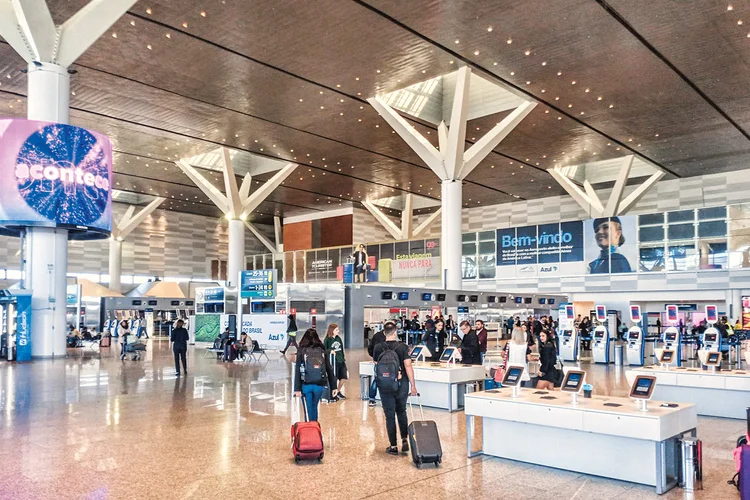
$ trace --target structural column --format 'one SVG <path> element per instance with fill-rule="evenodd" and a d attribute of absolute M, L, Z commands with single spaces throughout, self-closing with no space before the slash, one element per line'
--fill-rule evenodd
<path fill-rule="evenodd" d="M 446 289 L 457 290 L 462 289 L 462 180 L 442 180 L 441 191 L 442 204 L 441 251 L 441 259 L 443 278 Z"/>
<path fill-rule="evenodd" d="M 109 244 L 109 288 L 120 293 L 121 289 L 122 257 L 122 243 L 119 239 L 111 238 Z"/>
<path fill-rule="evenodd" d="M 228 246 L 227 277 L 227 286 L 232 288 L 238 286 L 239 273 L 245 268 L 244 262 L 245 252 L 245 221 L 237 219 L 231 219 L 229 222 L 229 242 Z"/>

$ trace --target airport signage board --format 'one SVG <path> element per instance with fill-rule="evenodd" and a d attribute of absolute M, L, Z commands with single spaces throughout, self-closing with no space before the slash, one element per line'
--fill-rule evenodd
<path fill-rule="evenodd" d="M 21 294 L 15 295 L 16 301 L 16 360 L 20 362 L 25 361 L 31 361 L 32 355 L 31 322 L 32 309 L 31 305 L 31 295 Z"/>
<path fill-rule="evenodd" d="M 5 234 L 15 234 L 19 228 L 31 226 L 58 227 L 77 230 L 75 238 L 100 238 L 108 236 L 111 230 L 112 212 L 112 147 L 110 139 L 103 134 L 70 125 L 21 119 L 1 119 L 0 124 L 0 224 Z"/>
<path fill-rule="evenodd" d="M 440 257 L 434 257 L 424 256 L 424 257 L 405 259 L 392 260 L 392 279 L 420 278 L 435 277 L 440 277 Z"/>
<path fill-rule="evenodd" d="M 240 294 L 241 298 L 259 299 L 271 299 L 276 297 L 276 270 L 273 269 L 269 270 L 246 270 L 241 272 L 240 281 Z"/>
<path fill-rule="evenodd" d="M 288 341 L 286 336 L 287 320 L 285 316 L 274 314 L 243 314 L 241 321 L 241 331 L 260 344 L 264 344 L 271 348 L 276 348 L 283 349 Z"/>

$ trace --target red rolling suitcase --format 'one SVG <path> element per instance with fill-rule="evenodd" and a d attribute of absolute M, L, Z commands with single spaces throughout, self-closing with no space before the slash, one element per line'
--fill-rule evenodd
<path fill-rule="evenodd" d="M 303 460 L 315 460 L 322 461 L 324 454 L 324 447 L 321 428 L 317 421 L 309 422 L 308 419 L 306 405 L 306 400 L 303 395 L 301 403 L 303 410 L 304 418 L 304 422 L 298 422 L 292 425 L 291 429 L 292 451 L 295 462 L 297 463 Z"/>
<path fill-rule="evenodd" d="M 436 422 L 424 420 L 424 416 L 421 403 L 421 398 L 418 394 L 421 417 L 423 419 L 419 421 L 414 421 L 413 410 L 413 406 L 410 401 L 412 420 L 408 427 L 409 442 L 413 461 L 417 468 L 421 468 L 421 464 L 432 463 L 438 468 L 442 460 L 442 451 L 441 444 Z"/>

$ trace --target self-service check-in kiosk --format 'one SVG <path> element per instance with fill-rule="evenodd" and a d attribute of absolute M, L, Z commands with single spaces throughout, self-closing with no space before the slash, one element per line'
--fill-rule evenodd
<path fill-rule="evenodd" d="M 642 320 L 640 306 L 635 305 L 630 307 L 630 311 L 631 321 L 633 324 L 628 331 L 626 339 L 627 343 L 625 353 L 627 365 L 641 366 L 653 364 L 654 356 L 654 347 L 653 343 L 645 341 L 644 334 L 639 324 Z"/>
<path fill-rule="evenodd" d="M 593 357 L 595 363 L 610 363 L 614 362 L 614 339 L 611 338 L 609 330 L 603 324 L 607 319 L 606 306 L 596 305 L 596 319 L 600 324 L 594 329 L 592 351 Z"/>
<path fill-rule="evenodd" d="M 670 362 L 670 364 L 676 364 L 677 366 L 681 366 L 681 356 L 682 348 L 681 335 L 678 329 L 674 326 L 670 326 L 665 331 L 663 335 L 663 348 L 658 351 L 666 350 L 674 352 L 676 354 Z"/>
<path fill-rule="evenodd" d="M 708 305 L 706 308 L 706 320 L 709 326 L 701 336 L 701 347 L 698 353 L 700 361 L 703 365 L 706 365 L 706 361 L 709 353 L 721 352 L 721 333 L 713 326 L 718 320 L 718 314 L 716 306 Z M 721 359 L 721 355 L 719 355 L 719 359 Z"/>
<path fill-rule="evenodd" d="M 578 361 L 578 344 L 579 344 L 577 332 L 573 329 L 565 329 L 561 332 L 560 355 L 563 361 L 569 361 L 574 362 Z"/>

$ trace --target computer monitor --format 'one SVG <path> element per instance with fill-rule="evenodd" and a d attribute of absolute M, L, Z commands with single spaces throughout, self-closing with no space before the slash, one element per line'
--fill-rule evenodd
<path fill-rule="evenodd" d="M 708 352 L 706 356 L 705 363 L 703 363 L 707 366 L 719 366 L 721 363 L 721 353 L 719 352 Z"/>
<path fill-rule="evenodd" d="M 676 342 L 676 340 L 677 334 L 674 332 L 665 332 L 664 337 L 665 342 Z"/>
<path fill-rule="evenodd" d="M 403 301 L 409 300 L 409 292 L 398 292 L 398 300 Z"/>
<path fill-rule="evenodd" d="M 411 360 L 417 360 L 421 357 L 424 358 L 431 357 L 431 353 L 428 348 L 424 345 L 417 345 L 412 348 L 410 354 Z"/>
<path fill-rule="evenodd" d="M 656 377 L 645 375 L 638 375 L 633 383 L 629 396 L 630 398 L 642 400 L 651 400 L 656 383 Z"/>
<path fill-rule="evenodd" d="M 517 387 L 521 383 L 523 374 L 526 368 L 522 366 L 510 365 L 507 370 L 502 381 L 502 386 L 513 387 Z"/>
<path fill-rule="evenodd" d="M 673 362 L 675 355 L 675 350 L 665 349 L 663 350 L 662 350 L 659 356 L 659 363 L 662 364 L 670 364 Z"/>
<path fill-rule="evenodd" d="M 638 340 L 640 337 L 640 333 L 642 332 L 636 331 L 629 331 L 628 336 L 628 340 Z"/>
<path fill-rule="evenodd" d="M 706 333 L 704 336 L 704 343 L 711 342 L 711 343 L 716 342 L 717 338 L 717 334 L 715 333 Z"/>
<path fill-rule="evenodd" d="M 453 360 L 456 356 L 458 351 L 456 347 L 450 346 L 452 347 L 447 347 L 443 352 L 440 358 L 441 363 L 442 362 L 449 362 Z"/>
<path fill-rule="evenodd" d="M 718 322 L 718 313 L 717 306 L 713 305 L 707 305 L 705 309 L 706 319 L 707 323 L 712 325 Z"/>
<path fill-rule="evenodd" d="M 579 393 L 581 390 L 585 381 L 585 372 L 577 370 L 569 370 L 565 375 L 560 389 L 562 392 Z"/>
<path fill-rule="evenodd" d="M 602 329 L 596 329 L 594 333 L 594 338 L 599 339 L 601 339 L 605 337 L 605 331 Z"/>

